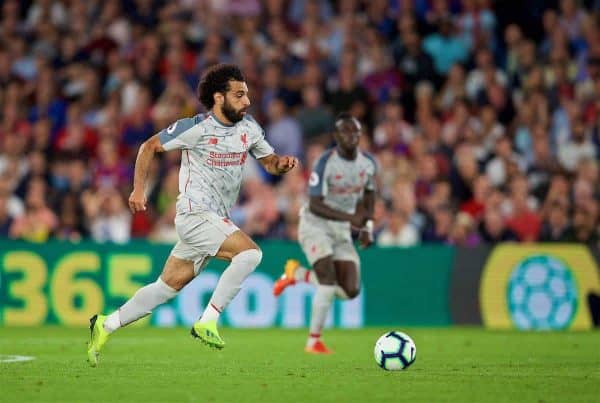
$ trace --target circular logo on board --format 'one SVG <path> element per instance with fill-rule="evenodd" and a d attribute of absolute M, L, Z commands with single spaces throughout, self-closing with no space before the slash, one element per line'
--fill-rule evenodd
<path fill-rule="evenodd" d="M 570 268 L 563 261 L 548 255 L 535 255 L 527 258 L 518 263 L 511 272 L 507 289 L 507 296 L 508 310 L 515 326 L 520 329 L 562 329 L 567 328 L 574 317 L 577 310 L 578 296 L 576 283 Z"/>

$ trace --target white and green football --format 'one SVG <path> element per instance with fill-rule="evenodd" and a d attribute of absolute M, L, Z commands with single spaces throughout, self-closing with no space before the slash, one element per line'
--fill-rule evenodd
<path fill-rule="evenodd" d="M 375 360 L 382 369 L 393 371 L 407 369 L 416 360 L 416 346 L 412 339 L 405 333 L 398 331 L 391 331 L 381 336 L 377 341 L 375 345 L 374 354 Z"/>

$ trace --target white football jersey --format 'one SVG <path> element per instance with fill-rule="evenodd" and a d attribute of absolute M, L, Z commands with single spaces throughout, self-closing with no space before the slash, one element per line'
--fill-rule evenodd
<path fill-rule="evenodd" d="M 160 142 L 165 150 L 182 149 L 182 154 L 179 175 L 179 193 L 177 207 L 178 212 L 193 211 L 211 211 L 228 218 L 230 210 L 237 199 L 241 185 L 243 168 L 249 152 L 256 160 L 265 157 L 275 152 L 270 144 L 265 140 L 264 131 L 261 127 L 249 114 L 232 126 L 219 122 L 213 114 L 199 114 L 191 118 L 181 119 L 159 132 Z"/>
<path fill-rule="evenodd" d="M 326 151 L 316 162 L 309 180 L 309 196 L 323 196 L 324 203 L 333 209 L 351 214 L 355 213 L 357 203 L 363 196 L 365 190 L 375 191 L 376 185 L 377 164 L 375 160 L 369 153 L 359 150 L 355 160 L 346 160 L 339 155 L 336 149 L 332 148 Z"/>

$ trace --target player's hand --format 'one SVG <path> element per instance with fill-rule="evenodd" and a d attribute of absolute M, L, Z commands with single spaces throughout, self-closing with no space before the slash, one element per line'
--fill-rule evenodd
<path fill-rule="evenodd" d="M 289 171 L 298 165 L 298 160 L 296 157 L 290 156 L 282 156 L 277 160 L 276 167 L 277 171 L 281 174 L 285 173 Z"/>
<path fill-rule="evenodd" d="M 373 237 L 371 232 L 365 230 L 361 230 L 359 233 L 358 239 L 360 247 L 364 249 L 364 248 L 368 248 L 370 246 L 374 243 Z"/>
<path fill-rule="evenodd" d="M 350 222 L 352 227 L 356 229 L 360 229 L 364 226 L 366 219 L 366 218 L 362 212 L 357 210 L 355 214 L 353 216 Z"/>
<path fill-rule="evenodd" d="M 128 202 L 130 209 L 134 214 L 139 211 L 145 211 L 147 202 L 146 197 L 143 191 L 137 191 L 135 188 L 129 197 Z"/>

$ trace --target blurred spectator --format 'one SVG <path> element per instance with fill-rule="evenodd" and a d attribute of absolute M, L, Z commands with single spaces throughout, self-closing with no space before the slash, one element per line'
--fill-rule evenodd
<path fill-rule="evenodd" d="M 485 209 L 485 212 L 482 221 L 479 226 L 479 232 L 483 242 L 494 243 L 512 241 L 518 241 L 517 235 L 513 231 L 506 227 L 504 220 L 500 211 L 492 208 Z"/>
<path fill-rule="evenodd" d="M 439 106 L 444 112 L 451 109 L 457 100 L 462 99 L 466 97 L 466 80 L 464 67 L 458 64 L 454 64 L 450 69 L 447 75 L 443 85 L 438 95 L 438 101 Z"/>
<path fill-rule="evenodd" d="M 432 57 L 423 51 L 420 38 L 417 32 L 411 30 L 402 33 L 395 50 L 394 55 L 396 65 L 403 74 L 408 86 L 414 88 L 415 84 L 421 81 L 436 81 L 435 72 Z"/>
<path fill-rule="evenodd" d="M 336 115 L 347 110 L 358 119 L 364 122 L 367 115 L 367 109 L 368 94 L 365 88 L 358 82 L 356 68 L 351 60 L 350 63 L 342 64 L 339 68 L 337 82 L 329 94 L 328 101 L 331 105 L 333 110 L 333 114 Z"/>
<path fill-rule="evenodd" d="M 398 211 L 390 213 L 390 218 L 388 223 L 377 237 L 377 245 L 384 247 L 395 246 L 408 247 L 417 245 L 420 241 L 419 231 L 408 221 L 408 217 L 405 213 Z"/>
<path fill-rule="evenodd" d="M 9 196 L 8 192 L 2 192 L 0 189 L 0 237 L 8 238 L 10 234 L 10 229 L 14 220 L 9 213 L 8 208 L 8 204 Z"/>
<path fill-rule="evenodd" d="M 300 158 L 303 154 L 303 136 L 301 127 L 297 120 L 288 114 L 285 104 L 281 99 L 273 99 L 268 108 L 268 115 L 271 123 L 265 128 L 266 134 L 266 138 L 272 146 L 278 150 L 282 150 L 282 154 L 295 156 Z"/>
<path fill-rule="evenodd" d="M 584 243 L 591 245 L 597 245 L 600 240 L 600 210 L 598 202 L 594 200 L 590 200 L 583 203 L 576 203 L 573 219 L 573 241 Z"/>
<path fill-rule="evenodd" d="M 62 198 L 58 220 L 58 224 L 54 234 L 58 240 L 67 240 L 73 242 L 77 242 L 81 240 L 84 234 L 83 224 L 81 221 L 82 214 L 83 212 L 79 210 L 78 199 L 78 195 L 74 194 L 68 194 Z"/>
<path fill-rule="evenodd" d="M 462 245 L 511 240 L 598 242 L 600 127 L 600 52 L 597 2 L 566 0 L 551 2 L 522 2 L 523 15 L 542 15 L 538 25 L 521 26 L 522 20 L 505 14 L 502 3 L 487 0 L 433 1 L 247 1 L 227 2 L 95 1 L 5 0 L 2 5 L 0 55 L 0 229 L 16 237 L 40 241 L 51 237 L 74 241 L 87 238 L 123 242 L 133 237 L 149 237 L 165 243 L 176 240 L 171 216 L 177 195 L 180 152 L 164 153 L 150 163 L 147 182 L 148 211 L 130 216 L 123 197 L 130 192 L 135 160 L 139 144 L 177 119 L 202 112 L 195 90 L 204 68 L 218 62 L 234 62 L 243 68 L 252 98 L 251 112 L 278 153 L 304 157 L 302 168 L 280 179 L 264 182 L 260 166 L 252 158 L 245 167 L 241 198 L 231 217 L 252 236 L 295 239 L 299 210 L 306 200 L 306 182 L 315 161 L 332 143 L 333 117 L 347 110 L 362 123 L 361 148 L 372 153 L 380 164 L 376 230 L 383 243 L 404 243 L 402 228 L 412 228 L 413 239 Z"/>
<path fill-rule="evenodd" d="M 539 240 L 545 242 L 568 242 L 572 240 L 571 225 L 570 227 L 568 212 L 568 206 L 564 203 L 557 201 L 553 201 L 546 212 L 546 216 L 542 224 Z"/>
<path fill-rule="evenodd" d="M 303 105 L 299 110 L 297 115 L 297 119 L 300 124 L 305 139 L 309 143 L 314 141 L 328 143 L 331 137 L 330 136 L 333 131 L 334 123 L 334 117 L 325 105 L 322 104 L 321 94 L 318 88 L 310 86 L 303 89 L 302 93 Z"/>
<path fill-rule="evenodd" d="M 125 204 L 123 198 L 116 190 L 104 189 L 98 192 L 86 191 L 82 196 L 82 200 L 85 211 L 86 222 L 93 240 L 97 242 L 103 242 L 126 243 L 130 240 L 131 215 Z"/>
<path fill-rule="evenodd" d="M 446 243 L 450 241 L 450 237 L 453 224 L 453 214 L 450 206 L 446 205 L 440 205 L 435 208 L 432 215 L 432 221 L 425 230 L 422 241 L 436 243 Z"/>
<path fill-rule="evenodd" d="M 460 205 L 460 211 L 469 214 L 469 216 L 477 222 L 481 219 L 484 213 L 487 201 L 490 194 L 490 183 L 486 175 L 480 175 L 474 180 L 472 191 L 473 197 Z"/>
<path fill-rule="evenodd" d="M 57 217 L 48 206 L 46 199 L 47 186 L 42 178 L 33 178 L 29 184 L 26 195 L 25 202 L 25 213 L 21 216 L 15 219 L 10 229 L 10 237 L 27 240 L 33 242 L 44 242 L 48 240 L 52 232 L 57 227 Z"/>
<path fill-rule="evenodd" d="M 575 170 L 580 160 L 589 158 L 593 160 L 596 156 L 596 151 L 594 145 L 591 143 L 589 133 L 587 133 L 583 122 L 578 120 L 578 121 L 574 123 L 571 134 L 571 140 L 565 143 L 560 145 L 558 153 L 559 160 L 564 169 L 571 172 Z"/>
<path fill-rule="evenodd" d="M 263 113 L 267 111 L 269 106 L 274 99 L 281 99 L 289 107 L 293 106 L 299 103 L 299 95 L 285 86 L 283 82 L 281 67 L 278 63 L 270 62 L 264 68 L 262 79 L 262 90 L 260 103 L 261 109 Z"/>
<path fill-rule="evenodd" d="M 463 10 L 458 19 L 457 24 L 465 42 L 469 43 L 474 48 L 478 48 L 489 44 L 492 49 L 496 46 L 495 34 L 496 26 L 496 18 L 491 9 L 490 0 L 464 0 L 462 3 Z"/>
<path fill-rule="evenodd" d="M 404 85 L 404 79 L 399 70 L 393 66 L 393 61 L 389 55 L 388 50 L 382 47 L 375 47 L 370 50 L 369 59 L 373 65 L 363 79 L 362 84 L 369 94 L 370 99 L 373 101 L 383 103 L 390 100 L 399 98 Z"/>
<path fill-rule="evenodd" d="M 511 141 L 508 137 L 504 136 L 496 140 L 495 151 L 495 157 L 490 160 L 486 166 L 486 173 L 493 186 L 501 186 L 507 183 L 511 178 L 520 172 L 524 172 L 526 165 L 522 157 L 513 151 Z"/>
<path fill-rule="evenodd" d="M 538 240 L 541 223 L 541 219 L 539 215 L 532 206 L 528 194 L 528 184 L 525 178 L 520 176 L 514 178 L 511 183 L 510 190 L 510 210 L 509 217 L 507 221 L 507 227 L 516 233 L 520 241 L 532 242 Z"/>
<path fill-rule="evenodd" d="M 494 81 L 502 86 L 506 86 L 508 81 L 505 73 L 495 66 L 492 52 L 489 50 L 484 48 L 477 51 L 475 57 L 476 68 L 468 74 L 466 84 L 466 91 L 469 98 L 476 99 L 487 83 L 488 77 L 492 77 Z"/>
<path fill-rule="evenodd" d="M 451 18 L 445 17 L 439 20 L 437 27 L 437 32 L 431 34 L 425 38 L 423 45 L 424 49 L 433 59 L 436 72 L 441 75 L 446 75 L 454 63 L 461 63 L 467 60 L 470 45 L 462 38 L 456 34 L 456 28 Z"/>
<path fill-rule="evenodd" d="M 126 189 L 130 186 L 130 182 L 132 175 L 132 168 L 128 167 L 123 161 L 119 159 L 118 152 L 115 144 L 111 139 L 105 138 L 99 143 L 98 150 L 98 159 L 94 170 L 95 174 L 94 181 L 94 185 L 99 188 L 111 189 L 118 188 Z"/>
<path fill-rule="evenodd" d="M 468 214 L 460 211 L 455 217 L 448 239 L 449 243 L 457 246 L 468 247 L 473 247 L 478 246 L 481 241 L 481 239 L 477 231 L 475 220 Z"/>

